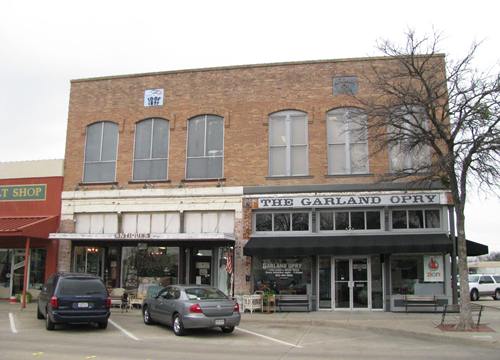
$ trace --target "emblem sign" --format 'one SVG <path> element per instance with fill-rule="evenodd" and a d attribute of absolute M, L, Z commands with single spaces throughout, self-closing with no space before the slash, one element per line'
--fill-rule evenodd
<path fill-rule="evenodd" d="M 144 93 L 144 107 L 152 107 L 163 106 L 164 94 L 164 89 L 146 89 Z"/>
<path fill-rule="evenodd" d="M 439 255 L 429 255 L 423 257 L 424 263 L 424 282 L 443 282 L 444 280 L 443 256 Z"/>

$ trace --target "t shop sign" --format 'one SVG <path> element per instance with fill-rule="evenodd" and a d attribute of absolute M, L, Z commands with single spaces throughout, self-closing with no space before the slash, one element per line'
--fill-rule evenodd
<path fill-rule="evenodd" d="M 439 255 L 425 255 L 424 258 L 424 282 L 444 282 L 444 275 L 443 256 Z"/>

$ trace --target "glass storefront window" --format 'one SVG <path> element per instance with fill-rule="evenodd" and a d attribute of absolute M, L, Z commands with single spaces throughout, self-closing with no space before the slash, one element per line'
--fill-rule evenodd
<path fill-rule="evenodd" d="M 407 294 L 412 295 L 444 295 L 444 289 L 443 282 L 424 282 L 424 255 L 400 255 L 391 257 L 391 271 L 392 293 L 394 295 L 403 295 Z"/>
<path fill-rule="evenodd" d="M 383 309 L 383 280 L 382 265 L 381 261 L 380 256 L 371 256 L 371 277 L 372 305 L 372 309 Z"/>
<path fill-rule="evenodd" d="M 331 274 L 331 257 L 320 257 L 319 260 L 319 307 L 322 308 L 330 309 L 332 305 L 331 296 L 331 281 L 332 283 Z"/>
<path fill-rule="evenodd" d="M 302 231 L 305 232 L 310 230 L 310 212 L 280 212 L 272 213 L 268 212 L 266 213 L 255 213 L 254 219 L 255 223 L 255 232 L 270 232 L 272 231 L 277 232 Z"/>
<path fill-rule="evenodd" d="M 43 286 L 44 282 L 46 254 L 46 249 L 32 249 L 30 257 L 30 271 L 29 288 L 34 289 L 41 290 Z"/>
<path fill-rule="evenodd" d="M 0 249 L 0 298 L 8 298 L 10 295 L 10 287 L 11 269 L 12 255 L 12 251 L 8 249 Z"/>
<path fill-rule="evenodd" d="M 264 213 L 260 214 L 256 214 L 256 231 L 272 231 L 272 214 L 270 213 Z"/>
<path fill-rule="evenodd" d="M 253 258 L 253 265 L 252 263 L 254 278 L 254 290 L 267 291 L 271 291 L 277 294 L 311 294 L 311 258 L 267 259 Z"/>
<path fill-rule="evenodd" d="M 148 247 L 144 249 L 140 249 L 136 247 L 122 247 L 122 285 L 129 293 L 133 293 L 137 292 L 137 297 L 142 298 L 153 295 L 162 287 L 178 283 L 179 247 Z"/>

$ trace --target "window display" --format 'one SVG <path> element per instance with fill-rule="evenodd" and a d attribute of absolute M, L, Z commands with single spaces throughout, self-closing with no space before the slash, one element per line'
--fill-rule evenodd
<path fill-rule="evenodd" d="M 267 259 L 253 258 L 254 290 L 265 291 L 269 291 L 278 294 L 310 294 L 311 278 L 311 258 Z"/>
<path fill-rule="evenodd" d="M 429 282 L 424 280 L 424 255 L 400 255 L 391 257 L 391 269 L 392 295 L 444 295 L 444 289 L 443 282 Z"/>

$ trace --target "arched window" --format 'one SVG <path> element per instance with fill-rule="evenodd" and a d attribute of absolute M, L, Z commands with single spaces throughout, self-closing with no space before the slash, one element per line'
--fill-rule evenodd
<path fill-rule="evenodd" d="M 366 123 L 367 119 L 366 115 L 360 109 L 354 108 L 339 108 L 327 112 L 327 130 L 328 152 L 328 172 L 330 175 L 351 174 L 360 174 L 368 172 L 368 151 Z"/>
<path fill-rule="evenodd" d="M 133 181 L 167 180 L 168 164 L 169 128 L 169 121 L 157 118 L 152 118 L 141 121 L 136 124 L 134 152 Z"/>
<path fill-rule="evenodd" d="M 270 115 L 269 120 L 269 176 L 295 176 L 308 175 L 308 131 L 307 114 L 303 112 L 290 110 L 292 111 L 281 111 Z"/>
<path fill-rule="evenodd" d="M 223 177 L 223 169 L 224 151 L 223 147 L 224 127 L 224 118 L 214 115 L 201 115 L 188 120 L 188 141 L 187 152 L 186 179 L 217 179 Z"/>
<path fill-rule="evenodd" d="M 111 182 L 115 181 L 115 174 L 117 153 L 118 137 L 118 125 L 112 122 L 104 121 L 88 125 L 86 133 L 85 158 L 84 163 L 84 174 L 83 181 L 87 183 Z"/>
<path fill-rule="evenodd" d="M 400 172 L 423 172 L 428 171 L 431 163 L 431 150 L 429 146 L 422 143 L 423 135 L 428 128 L 429 124 L 424 110 L 418 106 L 405 106 L 393 109 L 391 124 L 388 129 L 390 139 L 389 150 L 390 170 L 395 173 Z"/>

